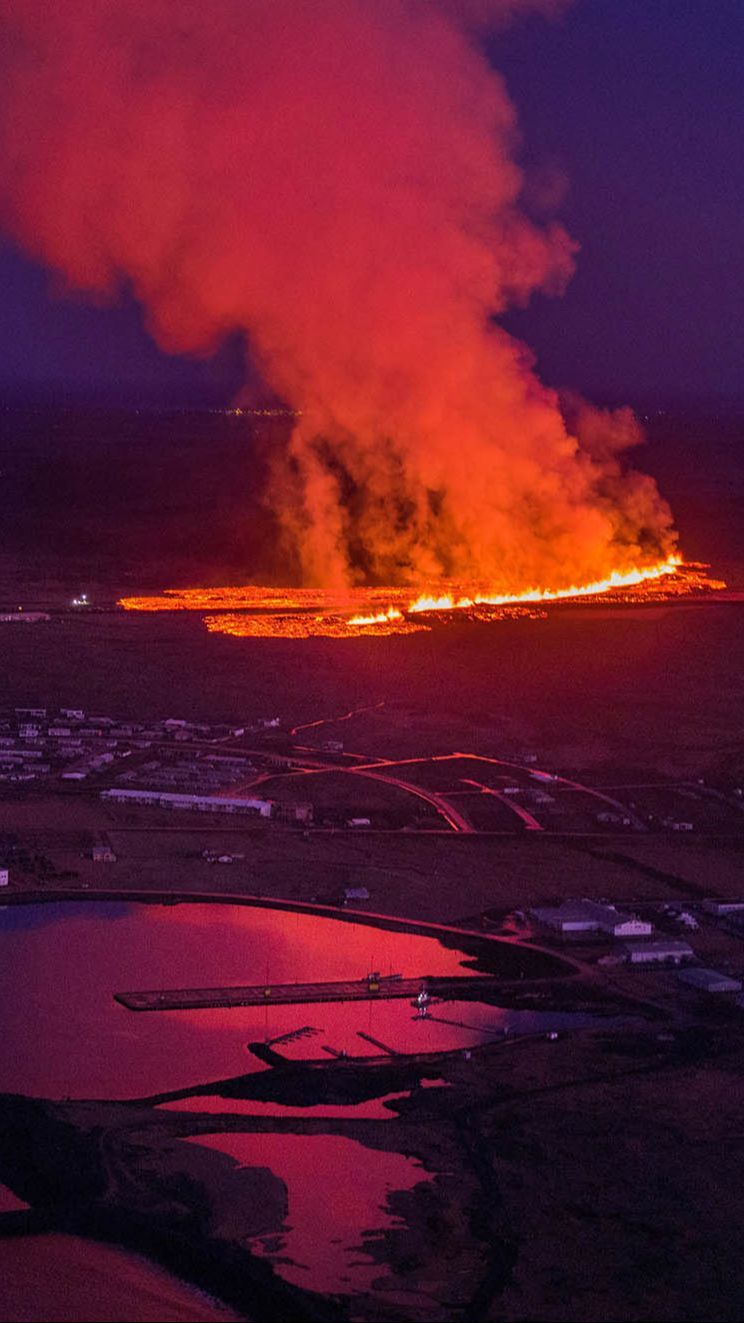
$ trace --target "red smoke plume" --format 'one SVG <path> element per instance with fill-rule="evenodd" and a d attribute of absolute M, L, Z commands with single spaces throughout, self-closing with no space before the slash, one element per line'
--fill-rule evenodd
<path fill-rule="evenodd" d="M 522 179 L 514 161 L 515 115 L 501 79 L 477 48 L 477 24 L 538 6 L 524 0 L 96 0 L 0 0 L 3 40 L 0 58 L 0 224 L 73 287 L 101 296 L 131 286 L 160 345 L 172 352 L 206 353 L 235 328 L 243 331 L 267 381 L 302 415 L 286 454 L 277 459 L 272 491 L 308 582 L 332 585 L 355 579 L 416 582 L 444 575 L 487 582 L 501 592 L 586 582 L 666 556 L 673 545 L 670 513 L 650 479 L 622 472 L 617 451 L 625 421 L 579 411 L 573 434 L 567 430 L 556 396 L 536 379 L 530 353 L 490 320 L 537 289 L 558 292 L 572 273 L 574 245 L 559 225 L 537 228 L 518 208 Z"/>

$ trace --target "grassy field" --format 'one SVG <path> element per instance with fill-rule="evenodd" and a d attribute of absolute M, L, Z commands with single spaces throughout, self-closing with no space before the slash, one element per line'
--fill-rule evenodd
<path fill-rule="evenodd" d="M 175 715 L 210 721 L 279 715 L 288 726 L 342 715 L 354 708 L 383 701 L 384 708 L 312 730 L 310 739 L 342 738 L 349 749 L 398 757 L 457 750 L 510 753 L 530 748 L 551 765 L 588 768 L 608 762 L 676 774 L 711 769 L 744 770 L 744 719 L 738 679 L 744 668 L 744 613 L 738 604 L 619 610 L 611 608 L 556 610 L 546 619 L 451 627 L 441 632 L 397 638 L 292 642 L 240 639 L 206 633 L 198 618 L 186 613 L 153 616 L 122 613 L 62 617 L 34 626 L 1 625 L 6 703 L 73 705 L 130 718 Z"/>

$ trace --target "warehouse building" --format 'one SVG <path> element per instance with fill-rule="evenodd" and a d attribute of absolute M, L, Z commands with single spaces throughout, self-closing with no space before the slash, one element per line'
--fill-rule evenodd
<path fill-rule="evenodd" d="M 91 858 L 93 862 L 100 863 L 112 863 L 116 862 L 116 855 L 109 844 L 103 843 L 93 844 L 91 851 Z"/>
<path fill-rule="evenodd" d="M 680 939 L 658 939 L 650 942 L 627 942 L 624 948 L 627 960 L 632 964 L 678 964 L 694 958 L 694 952 L 687 942 Z"/>
<path fill-rule="evenodd" d="M 556 907 L 541 907 L 530 910 L 531 915 L 541 926 L 566 937 L 595 933 L 600 933 L 617 938 L 649 936 L 653 931 L 652 924 L 633 915 L 618 911 L 614 906 L 583 899 L 576 901 L 569 900 Z"/>
<path fill-rule="evenodd" d="M 0 614 L 0 623 L 36 623 L 44 621 L 49 621 L 51 618 L 48 613 L 37 611 L 26 611 L 21 610 L 14 612 L 5 612 Z"/>
<path fill-rule="evenodd" d="M 679 981 L 688 985 L 699 991 L 707 993 L 733 993 L 741 991 L 742 985 L 741 981 L 710 969 L 698 967 L 693 967 L 680 971 L 677 975 Z"/>
<path fill-rule="evenodd" d="M 145 805 L 176 810 L 184 810 L 219 813 L 246 814 L 256 814 L 264 818 L 271 817 L 273 801 L 255 798 L 233 798 L 164 792 L 156 790 L 142 790 L 113 788 L 101 792 L 101 799 L 123 804 Z"/>
<path fill-rule="evenodd" d="M 732 914 L 740 913 L 744 911 L 744 900 L 721 900 L 709 898 L 703 901 L 703 909 L 708 913 L 718 917 L 722 917 Z"/>

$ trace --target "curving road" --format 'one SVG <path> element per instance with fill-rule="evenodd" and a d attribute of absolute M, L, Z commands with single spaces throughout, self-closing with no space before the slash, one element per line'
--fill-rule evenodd
<path fill-rule="evenodd" d="M 523 821 L 528 830 L 544 831 L 543 825 L 526 809 L 521 805 L 515 802 L 508 796 L 475 780 L 467 778 L 461 778 L 462 783 L 477 788 L 484 794 L 492 796 L 511 810 Z"/>
<path fill-rule="evenodd" d="M 341 715 L 320 719 L 297 725 L 289 730 L 289 734 L 295 736 L 301 731 L 325 725 L 349 720 L 359 713 L 375 710 L 385 706 L 385 700 L 381 700 L 374 704 L 370 704 L 353 709 Z"/>

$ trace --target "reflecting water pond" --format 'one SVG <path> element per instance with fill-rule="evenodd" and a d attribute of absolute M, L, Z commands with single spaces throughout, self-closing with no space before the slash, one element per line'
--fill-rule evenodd
<path fill-rule="evenodd" d="M 135 1013 L 113 1001 L 113 993 L 120 990 L 359 979 L 372 969 L 409 976 L 469 974 L 463 963 L 468 957 L 432 938 L 291 912 L 221 904 L 130 904 L 88 901 L 0 907 L 0 993 L 4 1010 L 4 1051 L 0 1057 L 0 1090 L 49 1097 L 137 1097 L 191 1086 L 266 1068 L 245 1049 L 248 1041 L 266 1041 L 297 1030 L 306 1031 L 277 1049 L 289 1059 L 330 1059 L 333 1054 L 384 1055 L 387 1047 L 396 1052 L 432 1051 L 480 1043 L 509 1029 L 528 1030 L 549 1022 L 532 1012 L 513 1012 L 468 1002 L 437 1005 L 423 1021 L 407 1000 Z"/>
<path fill-rule="evenodd" d="M 236 905 L 183 904 L 175 905 L 64 902 L 0 908 L 0 993 L 6 1013 L 0 1068 L 0 1089 L 50 1097 L 135 1097 L 265 1068 L 245 1051 L 248 1040 L 269 1038 L 309 1023 L 307 1006 L 140 1013 L 130 1012 L 112 1000 L 116 990 L 362 978 L 371 968 L 411 975 L 463 973 L 463 955 L 431 939 L 298 914 Z M 362 1003 L 353 1003 L 351 1018 L 343 1004 L 313 1006 L 313 1023 L 331 1043 L 339 1025 L 347 1036 L 380 1024 Z M 304 1055 L 302 1039 L 287 1050 Z"/>
<path fill-rule="evenodd" d="M 288 1186 L 288 1211 L 281 1233 L 268 1237 L 250 1237 L 247 1242 L 254 1253 L 268 1254 L 286 1279 L 316 1291 L 332 1293 L 368 1289 L 386 1270 L 369 1254 L 370 1242 L 379 1240 L 386 1229 L 398 1223 L 394 1213 L 387 1206 L 389 1192 L 410 1189 L 428 1176 L 419 1163 L 398 1153 L 370 1149 L 353 1140 L 336 1136 L 306 1136 L 259 1134 L 213 1134 L 183 1141 L 210 1147 L 233 1158 L 241 1166 L 267 1165 Z M 321 1208 L 318 1192 L 323 1190 Z"/>

